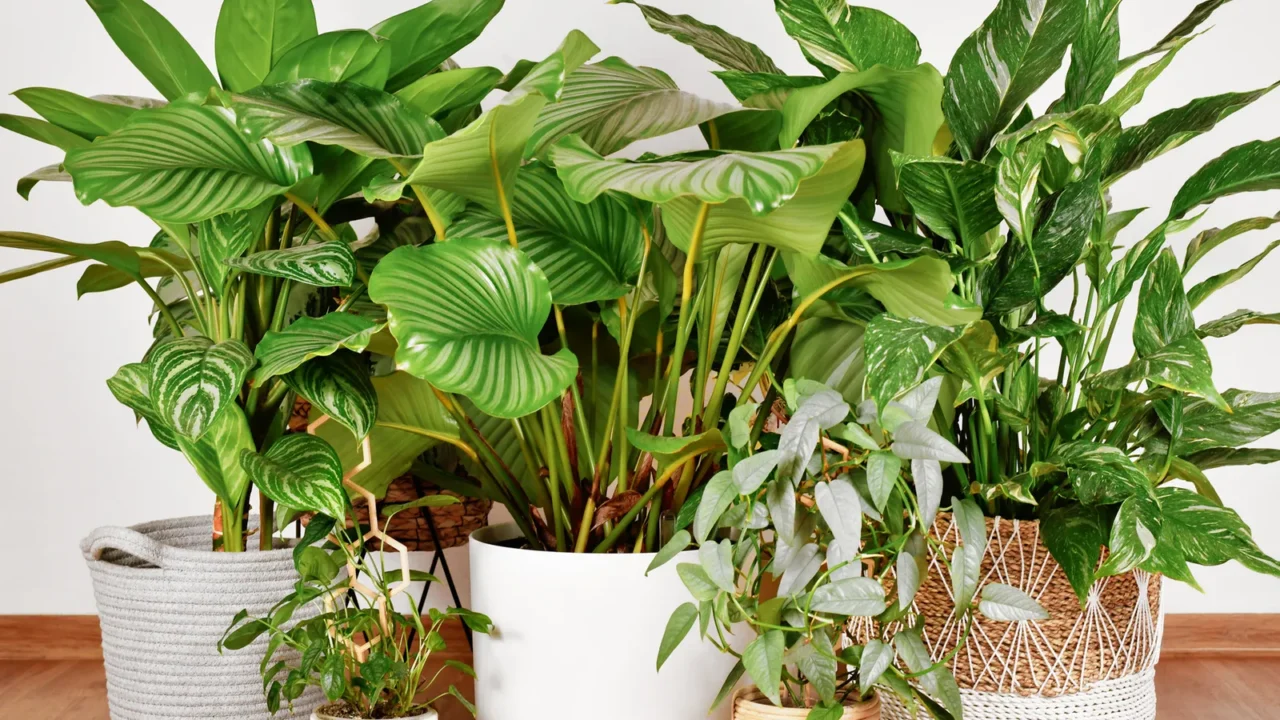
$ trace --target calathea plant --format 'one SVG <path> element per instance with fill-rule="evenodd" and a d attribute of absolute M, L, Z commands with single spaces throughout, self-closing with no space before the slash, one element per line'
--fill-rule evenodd
<path fill-rule="evenodd" d="M 165 99 L 83 96 L 47 88 L 20 89 L 16 95 L 44 119 L 2 115 L 0 125 L 63 150 L 65 158 L 18 181 L 25 198 L 37 182 L 70 181 L 82 202 L 134 207 L 155 221 L 160 231 L 149 243 L 74 243 L 25 232 L 0 232 L 0 245 L 62 255 L 56 259 L 0 273 L 0 283 L 89 260 L 76 288 L 81 295 L 137 284 L 155 303 L 155 342 L 139 362 L 126 365 L 107 383 L 115 396 L 145 421 L 159 441 L 183 453 L 220 502 L 221 548 L 241 551 L 252 484 L 241 455 L 269 449 L 282 436 L 297 396 L 338 421 L 335 445 L 360 455 L 347 431 L 362 439 L 378 424 L 379 464 L 361 479 L 372 487 L 397 475 L 435 434 L 403 409 L 415 389 L 396 375 L 378 379 L 400 402 L 381 418 L 366 349 L 384 325 L 360 306 L 360 292 L 374 263 L 390 245 L 424 232 L 392 203 L 365 200 L 359 193 L 373 178 L 421 155 L 424 145 L 477 114 L 479 101 L 503 78 L 494 68 L 455 69 L 448 57 L 476 37 L 502 6 L 501 0 L 437 0 L 388 19 L 372 29 L 318 33 L 310 0 L 225 0 L 215 33 L 218 78 L 167 20 L 141 0 L 96 0 L 89 3 L 121 50 Z M 269 547 L 274 505 L 267 494 L 261 497 L 262 547 Z M 382 232 L 358 243 L 350 221 L 375 217 Z M 282 128 L 279 113 L 286 102 L 307 109 L 305 120 Z M 442 213 L 452 207 L 449 197 L 436 202 Z"/>
<path fill-rule="evenodd" d="M 853 410 L 838 392 L 810 380 L 785 381 L 783 395 L 790 418 L 780 433 L 761 433 L 764 423 L 755 421 L 774 410 L 744 402 L 730 415 L 729 467 L 711 478 L 692 517 L 692 533 L 682 528 L 656 557 L 651 569 L 667 562 L 692 541 L 699 544 L 699 562 L 678 564 L 677 571 L 696 600 L 674 610 L 659 650 L 658 668 L 698 622 L 700 635 L 741 658 L 727 678 L 717 703 L 735 688 L 744 672 L 773 704 L 808 709 L 811 720 L 841 717 L 843 706 L 868 698 L 880 687 L 942 719 L 962 716 L 958 685 L 947 666 L 950 656 L 932 659 L 917 628 L 903 626 L 927 569 L 927 550 L 939 542 L 930 532 L 938 512 L 942 479 L 941 463 L 968 463 L 965 455 L 929 427 L 943 383 L 937 376 L 908 390 L 879 413 L 872 399 Z M 993 620 L 1006 621 L 1048 617 L 1037 602 L 1015 587 L 993 582 L 984 587 L 977 609 Z M 982 558 L 987 539 L 982 513 L 973 500 L 952 500 L 961 528 L 960 558 Z M 957 587 L 962 619 L 975 599 L 976 582 L 966 581 Z M 744 625 L 755 637 L 738 652 L 731 638 Z M 857 645 L 844 642 L 851 624 L 859 624 L 868 638 Z"/>

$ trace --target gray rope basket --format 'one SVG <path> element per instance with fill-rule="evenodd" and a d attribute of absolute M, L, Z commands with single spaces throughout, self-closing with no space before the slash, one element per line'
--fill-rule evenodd
<path fill-rule="evenodd" d="M 267 720 L 272 718 L 266 707 L 259 667 L 267 641 L 263 636 L 245 649 L 218 654 L 217 643 L 237 612 L 247 608 L 251 615 L 261 615 L 292 590 L 298 578 L 290 550 L 223 553 L 210 551 L 212 524 L 208 515 L 150 522 L 130 528 L 104 527 L 94 531 L 80 543 L 90 571 L 100 620 L 110 713 L 113 720 Z M 293 702 L 293 715 L 284 706 L 275 718 L 306 718 L 325 698 L 314 686 Z M 318 603 L 295 612 L 295 621 L 314 617 L 322 610 Z M 291 660 L 286 648 L 275 659 Z"/>

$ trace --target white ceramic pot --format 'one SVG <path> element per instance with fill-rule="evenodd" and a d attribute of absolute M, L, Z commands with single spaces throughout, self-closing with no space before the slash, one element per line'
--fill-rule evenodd
<path fill-rule="evenodd" d="M 674 569 L 679 562 L 697 562 L 697 552 L 687 551 L 645 577 L 652 554 L 570 554 L 515 549 L 498 544 L 521 536 L 513 524 L 486 527 L 472 534 L 470 542 L 472 609 L 490 616 L 495 625 L 492 635 L 474 635 L 477 720 L 667 720 L 728 719 L 732 704 L 726 700 L 711 716 L 707 713 L 736 659 L 698 638 L 696 626 L 658 672 L 655 667 L 661 637 L 674 608 L 693 600 Z"/>
<path fill-rule="evenodd" d="M 429 710 L 425 713 L 399 719 L 400 720 L 438 720 L 439 716 L 435 710 Z M 346 718 L 341 718 L 330 715 L 319 710 L 315 710 L 311 716 L 311 720 L 349 720 Z"/>

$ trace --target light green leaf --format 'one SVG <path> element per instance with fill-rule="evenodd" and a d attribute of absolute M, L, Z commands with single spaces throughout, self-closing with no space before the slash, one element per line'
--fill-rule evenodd
<path fill-rule="evenodd" d="M 1219 407 L 1225 407 L 1226 403 L 1214 387 L 1212 379 L 1212 367 L 1208 353 L 1201 340 L 1194 334 L 1190 334 L 1125 366 L 1101 373 L 1089 379 L 1088 383 L 1107 389 L 1121 389 L 1133 383 L 1144 380 L 1175 390 L 1200 396 L 1209 400 Z"/>
<path fill-rule="evenodd" d="M 979 159 L 984 156 L 993 137 L 1006 128 L 1034 92 L 1059 68 L 1067 47 L 1075 36 L 1085 16 L 1085 0 L 1000 0 L 996 8 L 985 20 L 982 26 L 964 41 L 953 57 L 947 76 L 942 105 L 951 131 L 964 159 Z"/>
<path fill-rule="evenodd" d="M 743 652 L 742 661 L 747 673 L 758 688 L 776 705 L 781 705 L 779 693 L 781 684 L 782 658 L 785 647 L 785 636 L 781 630 L 769 630 L 752 641 Z"/>
<path fill-rule="evenodd" d="M 677 567 L 677 573 L 683 583 L 692 595 L 701 602 L 713 601 L 718 594 L 719 590 L 700 565 L 692 563 L 679 563 Z"/>
<path fill-rule="evenodd" d="M 298 511 L 320 513 L 339 520 L 345 520 L 348 502 L 342 484 L 342 467 L 336 451 L 321 438 L 303 433 L 282 435 L 263 455 L 244 449 L 240 455 L 240 464 L 253 481 L 266 495 L 282 505 Z"/>
<path fill-rule="evenodd" d="M 856 323 L 824 317 L 814 317 L 800 321 L 791 344 L 789 374 L 793 377 L 817 381 L 839 392 L 847 403 L 856 404 L 862 400 L 865 374 L 864 327 Z"/>
<path fill-rule="evenodd" d="M 178 447 L 210 490 L 229 507 L 242 507 L 251 478 L 240 465 L 240 453 L 253 451 L 254 443 L 245 415 L 238 405 L 232 404 L 219 415 L 201 438 L 194 440 L 178 435 L 174 436 Z"/>
<path fill-rule="evenodd" d="M 578 203 L 568 196 L 553 169 L 539 164 L 524 167 L 517 177 L 511 209 L 521 249 L 547 274 L 554 302 L 561 305 L 574 305 L 617 298 L 628 292 L 637 280 L 643 248 L 640 226 L 634 214 L 610 197 L 599 197 L 587 204 Z M 461 237 L 479 237 L 507 243 L 507 230 L 501 217 L 474 209 L 458 218 L 452 231 Z"/>
<path fill-rule="evenodd" d="M 1197 332 L 1200 337 L 1224 337 L 1234 333 L 1244 326 L 1255 324 L 1280 325 L 1280 313 L 1263 313 L 1247 310 L 1238 310 L 1223 317 L 1206 323 L 1198 328 Z"/>
<path fill-rule="evenodd" d="M 902 631 L 894 635 L 894 646 L 909 670 L 914 673 L 925 673 L 917 679 L 927 694 L 939 701 L 954 718 L 962 717 L 962 701 L 959 688 L 954 677 L 945 665 L 926 672 L 934 663 L 928 650 L 917 631 Z"/>
<path fill-rule="evenodd" d="M 673 611 L 664 631 L 659 647 L 656 666 L 659 671 L 665 662 L 684 639 L 692 628 L 698 617 L 698 607 L 692 603 L 684 603 Z"/>
<path fill-rule="evenodd" d="M 941 358 L 942 365 L 953 374 L 967 382 L 975 392 L 985 393 L 991 381 L 1008 363 L 1008 355 L 999 349 L 1000 341 L 992 324 L 984 320 L 972 324 L 966 329 L 958 341 L 945 348 Z"/>
<path fill-rule="evenodd" d="M 921 220 L 942 237 L 960 243 L 973 243 L 984 233 L 1000 224 L 1001 215 L 996 200 L 996 170 L 988 165 L 973 161 L 960 162 L 946 158 L 920 158 L 895 155 L 894 160 L 897 165 L 901 190 Z"/>
<path fill-rule="evenodd" d="M 1192 38 L 1188 37 L 1175 41 L 1162 50 L 1163 55 L 1158 61 L 1136 71 L 1124 85 L 1102 103 L 1101 107 L 1121 117 L 1141 101 L 1147 88 L 1160 76 L 1176 56 L 1179 50 Z"/>
<path fill-rule="evenodd" d="M 1227 412 L 1209 401 L 1197 400 L 1187 403 L 1183 413 L 1184 431 L 1179 446 L 1182 451 L 1187 452 L 1216 448 L 1242 446 L 1267 436 L 1280 429 L 1280 393 L 1262 393 L 1232 389 L 1222 394 L 1231 412 Z"/>
<path fill-rule="evenodd" d="M 906 610 L 910 608 L 922 581 L 922 570 L 927 573 L 928 567 L 923 558 L 918 558 L 910 552 L 904 548 L 898 555 L 895 565 L 895 579 L 897 594 L 897 606 L 899 610 Z"/>
<path fill-rule="evenodd" d="M 430 116 L 437 116 L 454 109 L 471 107 L 479 103 L 496 87 L 502 76 L 501 70 L 491 67 L 475 67 L 471 68 L 460 68 L 430 74 L 397 91 L 394 95 L 415 110 Z"/>
<path fill-rule="evenodd" d="M 707 483 L 701 497 L 693 523 L 693 537 L 700 543 L 705 542 L 715 528 L 720 518 L 738 496 L 733 474 L 729 471 L 722 471 L 715 474 Z"/>
<path fill-rule="evenodd" d="M 1182 275 L 1171 249 L 1166 248 L 1160 254 L 1147 272 L 1140 293 L 1133 333 L 1134 346 L 1140 356 L 1149 355 L 1195 331 L 1195 325 L 1191 305 L 1183 288 Z"/>
<path fill-rule="evenodd" d="M 234 403 L 248 372 L 254 363 L 253 354 L 243 342 L 231 340 L 216 344 L 204 337 L 188 337 L 171 340 L 156 346 L 150 356 L 151 374 L 149 386 L 156 411 L 180 436 L 197 441 L 215 422 L 223 411 Z"/>
<path fill-rule="evenodd" d="M 33 87 L 16 91 L 12 94 L 50 123 L 90 140 L 119 129 L 137 109 L 123 105 L 85 97 L 67 91 L 48 88 Z"/>
<path fill-rule="evenodd" d="M 99 243 L 75 243 L 41 235 L 18 232 L 0 232 L 0 247 L 60 254 L 72 258 L 92 260 L 119 270 L 131 277 L 139 277 L 142 268 L 141 259 L 137 253 L 137 249 L 117 241 L 110 241 Z M 6 281 L 18 278 L 10 277 Z"/>
<path fill-rule="evenodd" d="M 609 155 L 640 139 L 655 137 L 698 124 L 739 109 L 735 106 L 703 99 L 679 89 L 671 78 L 660 70 L 632 66 L 620 58 L 610 57 L 599 63 L 582 66 L 567 77 L 559 102 L 547 106 L 538 117 L 526 150 L 526 156 L 541 155 L 549 146 L 570 133 L 576 134 L 588 145 L 602 155 Z"/>
<path fill-rule="evenodd" d="M 305 147 L 282 149 L 265 142 L 248 144 L 236 127 L 230 110 L 176 102 L 168 107 L 136 112 L 120 130 L 100 139 L 90 147 L 69 151 L 65 165 L 74 180 L 77 196 L 86 205 L 103 198 L 111 206 L 134 206 L 158 221 L 176 223 L 198 222 L 224 213 L 252 208 L 267 199 L 281 194 L 312 173 L 311 156 Z"/>
<path fill-rule="evenodd" d="M 279 250 L 262 251 L 244 257 L 234 258 L 227 261 L 230 266 L 256 274 L 289 279 L 300 283 L 321 287 L 348 287 L 354 280 L 358 269 L 355 257 L 349 246 L 340 241 L 305 245 Z"/>
<path fill-rule="evenodd" d="M 736 587 L 735 578 L 735 568 L 733 562 L 733 545 L 730 540 L 726 539 L 719 542 L 704 542 L 699 549 L 699 562 L 711 580 L 720 589 L 726 592 L 734 592 Z"/>
<path fill-rule="evenodd" d="M 82 136 L 45 121 L 29 117 L 6 114 L 0 114 L 0 127 L 30 138 L 56 147 L 67 152 L 80 148 L 88 147 L 90 143 Z"/>
<path fill-rule="evenodd" d="M 826 629 L 816 629 L 807 645 L 799 646 L 795 658 L 795 662 L 804 678 L 824 703 L 833 703 L 836 691 L 837 677 L 837 659 L 830 636 Z M 835 720 L 843 716 L 842 708 L 836 706 Z"/>
<path fill-rule="evenodd" d="M 827 482 L 820 482 L 815 485 L 814 496 L 819 511 L 841 547 L 854 548 L 861 548 L 862 506 L 857 491 L 848 479 L 843 477 Z"/>
<path fill-rule="evenodd" d="M 456 52 L 475 40 L 502 7 L 505 0 L 433 0 L 380 22 L 369 31 L 389 41 L 391 47 L 390 76 L 386 86 L 390 92 L 406 86 L 435 69 Z"/>
<path fill-rule="evenodd" d="M 886 607 L 884 588 L 874 579 L 863 577 L 855 577 L 824 584 L 814 590 L 810 607 L 812 611 L 829 613 L 846 616 L 871 617 L 882 613 Z"/>
<path fill-rule="evenodd" d="M 950 345 L 961 336 L 962 329 L 936 326 L 914 320 L 905 320 L 889 314 L 880 314 L 868 323 L 864 340 L 867 380 L 871 395 L 876 402 L 876 406 L 882 410 L 900 393 L 916 385 L 924 378 L 924 374 Z"/>
<path fill-rule="evenodd" d="M 389 517 L 404 511 L 416 508 L 427 508 L 444 507 L 461 503 L 460 499 L 454 496 L 437 494 L 424 496 L 408 502 L 384 505 L 379 509 L 382 516 Z M 439 582 L 438 577 L 431 582 Z"/>
<path fill-rule="evenodd" d="M 903 459 L 890 450 L 875 450 L 868 456 L 866 472 L 867 484 L 870 491 L 872 501 L 877 511 L 883 511 L 886 503 L 893 489 L 902 469 Z"/>
<path fill-rule="evenodd" d="M 293 82 L 260 87 L 241 94 L 222 93 L 223 104 L 234 109 L 240 128 L 253 138 L 266 138 L 279 147 L 290 147 L 309 142 L 325 145 L 338 145 L 358 154 L 373 158 L 420 157 L 427 143 L 443 138 L 445 133 L 435 121 L 413 110 L 393 95 L 353 82 L 332 83 L 306 79 Z"/>
<path fill-rule="evenodd" d="M 777 73 L 782 72 L 766 54 L 756 45 L 733 35 L 716 26 L 703 23 L 688 15 L 671 15 L 658 8 L 628 0 L 614 0 L 617 4 L 628 3 L 639 8 L 648 24 L 653 30 L 671 37 L 690 47 L 709 60 L 727 70 L 750 72 Z"/>
<path fill-rule="evenodd" d="M 1201 471 L 1222 467 L 1255 464 L 1268 464 L 1280 461 L 1280 449 L 1264 448 L 1216 448 L 1193 453 L 1186 456 L 1185 461 Z"/>
<path fill-rule="evenodd" d="M 1242 220 L 1233 223 L 1224 228 L 1214 228 L 1203 231 L 1193 238 L 1188 245 L 1185 253 L 1182 271 L 1184 276 L 1206 255 L 1213 249 L 1234 238 L 1252 231 L 1266 229 L 1280 221 L 1280 214 L 1270 217 L 1259 217 Z"/>
<path fill-rule="evenodd" d="M 1083 607 L 1094 580 L 1094 571 L 1098 566 L 1101 550 L 1107 538 L 1100 511 L 1096 508 L 1073 504 L 1053 509 L 1040 518 L 1041 539 L 1050 552 L 1054 560 L 1058 562 Z"/>
<path fill-rule="evenodd" d="M 353 82 L 380 90 L 386 84 L 391 60 L 391 49 L 386 39 L 362 30 L 344 30 L 324 33 L 299 43 L 273 64 L 272 69 L 261 82 L 266 86 L 306 79 L 314 79 L 329 82 Z"/>
<path fill-rule="evenodd" d="M 146 363 L 131 363 L 123 366 L 106 383 L 113 396 L 121 403 L 133 410 L 138 417 L 146 420 L 151 431 L 158 441 L 174 450 L 179 449 L 174 433 L 155 409 L 150 392 L 150 365 Z"/>
<path fill-rule="evenodd" d="M 1255 141 L 1235 147 L 1205 165 L 1183 184 L 1172 204 L 1169 215 L 1170 220 L 1179 219 L 1198 206 L 1211 203 L 1219 198 L 1239 193 L 1259 191 L 1280 188 L 1280 138 L 1267 141 Z"/>
<path fill-rule="evenodd" d="M 196 52 L 171 23 L 143 0 L 89 0 L 89 4 L 119 49 L 165 98 L 173 101 L 190 93 L 197 93 L 202 96 L 218 84 L 215 78 Z"/>
<path fill-rule="evenodd" d="M 893 647 L 876 639 L 871 639 L 864 645 L 858 671 L 858 677 L 859 693 L 865 695 L 894 661 L 895 655 Z"/>
<path fill-rule="evenodd" d="M 1049 613 L 1037 602 L 1020 589 L 1003 583 L 989 583 L 983 587 L 979 608 L 980 612 L 989 619 L 1001 622 L 1015 622 L 1044 620 L 1050 617 Z"/>
<path fill-rule="evenodd" d="M 750 495 L 755 493 L 764 483 L 781 459 L 779 451 L 775 449 L 762 451 L 738 461 L 732 469 L 733 478 L 738 487 L 739 494 Z"/>
<path fill-rule="evenodd" d="M 376 390 L 371 382 L 369 364 L 355 352 L 340 350 L 332 354 L 313 358 L 284 376 L 285 383 L 300 396 L 308 400 L 318 410 L 350 429 L 357 439 L 362 439 L 371 431 L 378 414 L 378 399 Z"/>
<path fill-rule="evenodd" d="M 226 88 L 235 92 L 241 92 L 259 86 L 272 68 L 291 48 L 317 35 L 317 27 L 312 0 L 224 0 L 219 13 L 215 34 L 215 56 L 219 73 Z"/>
<path fill-rule="evenodd" d="M 198 261 L 203 278 L 208 281 L 207 291 L 220 298 L 230 267 L 227 261 L 241 256 L 262 239 L 268 219 L 274 211 L 273 203 L 266 202 L 252 209 L 222 214 L 201 222 L 198 229 L 199 247 Z"/>
<path fill-rule="evenodd" d="M 1241 279 L 1249 273 L 1278 246 L 1280 246 L 1280 239 L 1267 245 L 1263 251 L 1241 265 L 1229 271 L 1215 275 L 1196 285 L 1187 292 L 1187 297 L 1191 307 L 1196 308 L 1206 299 L 1215 292 Z"/>
<path fill-rule="evenodd" d="M 1164 51 L 1172 44 L 1190 35 L 1218 8 L 1231 0 L 1203 0 L 1192 9 L 1189 15 L 1176 25 L 1168 34 L 1152 47 L 1142 52 L 1126 57 L 1119 62 L 1121 70 L 1146 57 Z"/>
<path fill-rule="evenodd" d="M 787 253 L 783 256 L 800 296 L 807 296 L 829 283 L 846 278 L 840 288 L 857 288 L 874 297 L 891 313 L 900 317 L 915 318 L 931 324 L 943 326 L 962 325 L 979 319 L 982 310 L 950 293 L 955 281 L 947 261 L 932 257 L 919 257 L 907 260 L 863 264 L 848 267 L 823 256 L 811 260 Z"/>
<path fill-rule="evenodd" d="M 823 77 L 795 76 L 762 72 L 746 72 L 727 70 L 713 73 L 723 82 L 728 90 L 747 108 L 781 111 L 790 95 L 798 89 L 823 85 L 826 81 Z"/>
<path fill-rule="evenodd" d="M 256 347 L 255 354 L 259 364 L 253 375 L 253 384 L 260 385 L 271 377 L 287 374 L 312 358 L 331 355 L 344 347 L 360 353 L 368 346 L 372 338 L 383 326 L 363 317 L 345 312 L 332 312 L 317 318 L 303 316 L 280 331 L 268 331 Z"/>
<path fill-rule="evenodd" d="M 672 537 L 657 553 L 646 570 L 646 576 L 654 570 L 664 565 L 680 553 L 687 549 L 692 541 L 692 537 L 688 530 L 682 529 L 675 532 Z"/>
<path fill-rule="evenodd" d="M 443 391 L 465 394 L 488 414 L 510 418 L 528 414 L 561 394 L 577 374 L 577 359 L 565 348 L 550 357 L 542 354 L 537 338 L 551 310 L 551 295 L 545 274 L 521 251 L 484 240 L 456 239 L 423 247 L 401 247 L 384 258 L 372 275 L 369 291 L 372 300 L 388 308 L 391 329 L 399 344 L 396 356 L 399 366 L 429 381 Z"/>
<path fill-rule="evenodd" d="M 785 29 L 798 43 L 808 59 L 825 73 L 827 68 L 839 72 L 855 72 L 869 69 L 876 65 L 884 65 L 897 69 L 907 69 L 917 64 L 920 53 L 919 41 L 905 26 L 885 13 L 871 8 L 847 5 L 846 0 L 775 0 L 775 7 Z"/>

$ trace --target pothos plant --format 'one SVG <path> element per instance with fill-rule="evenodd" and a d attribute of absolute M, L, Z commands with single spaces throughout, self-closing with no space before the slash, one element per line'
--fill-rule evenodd
<path fill-rule="evenodd" d="M 370 719 L 411 717 L 427 711 L 439 699 L 450 694 L 474 714 L 474 707 L 453 684 L 422 702 L 418 697 L 431 691 L 447 668 L 475 677 L 470 665 L 451 659 L 428 666 L 434 653 L 448 649 L 440 629 L 447 623 L 462 623 L 475 632 L 488 633 L 493 625 L 487 616 L 461 608 L 402 612 L 394 609 L 395 597 L 415 582 L 439 582 L 431 574 L 409 569 L 404 557 L 399 568 L 387 569 L 383 552 L 371 552 L 366 540 L 385 537 L 378 528 L 406 509 L 457 502 L 452 496 L 430 495 L 408 503 L 382 506 L 380 514 L 371 494 L 361 493 L 369 506 L 369 526 L 363 525 L 344 489 L 341 461 L 336 451 L 324 440 L 311 434 L 291 434 L 281 439 L 265 454 L 246 454 L 245 466 L 264 490 L 289 507 L 312 514 L 305 534 L 292 551 L 300 582 L 261 617 L 237 613 L 218 645 L 219 651 L 244 649 L 260 637 L 266 637 L 266 649 L 260 664 L 267 709 L 274 714 L 300 697 L 310 687 L 319 687 L 330 704 L 324 709 L 329 715 Z M 320 603 L 323 611 L 301 622 L 292 622 L 297 609 Z"/>
<path fill-rule="evenodd" d="M 941 545 L 931 532 L 941 498 L 910 485 L 941 487 L 941 463 L 968 463 L 965 454 L 929 427 L 943 384 L 939 377 L 914 386 L 879 412 L 873 399 L 852 408 L 837 391 L 810 380 L 785 381 L 781 409 L 790 417 L 779 433 L 762 433 L 759 418 L 775 411 L 743 403 L 730 414 L 729 467 L 713 476 L 702 495 L 689 530 L 680 529 L 652 563 L 650 570 L 669 561 L 692 541 L 698 542 L 698 563 L 678 563 L 676 570 L 696 600 L 673 611 L 659 648 L 658 668 L 698 622 L 700 635 L 740 659 L 724 682 L 717 704 L 736 687 L 744 673 L 773 704 L 810 709 L 810 720 L 839 719 L 845 705 L 869 698 L 877 687 L 895 693 L 908 707 L 922 707 L 934 718 L 962 717 L 959 688 L 947 665 L 950 655 L 932 659 L 911 614 L 915 595 L 928 571 L 928 549 Z M 977 584 L 966 580 L 956 587 L 959 616 L 965 623 L 974 599 L 981 613 L 998 622 L 1048 617 L 1037 602 L 1015 587 L 991 582 L 976 599 Z M 951 499 L 962 533 L 956 563 L 980 562 L 987 540 L 982 513 L 973 500 Z M 845 641 L 854 629 L 864 642 Z"/>

